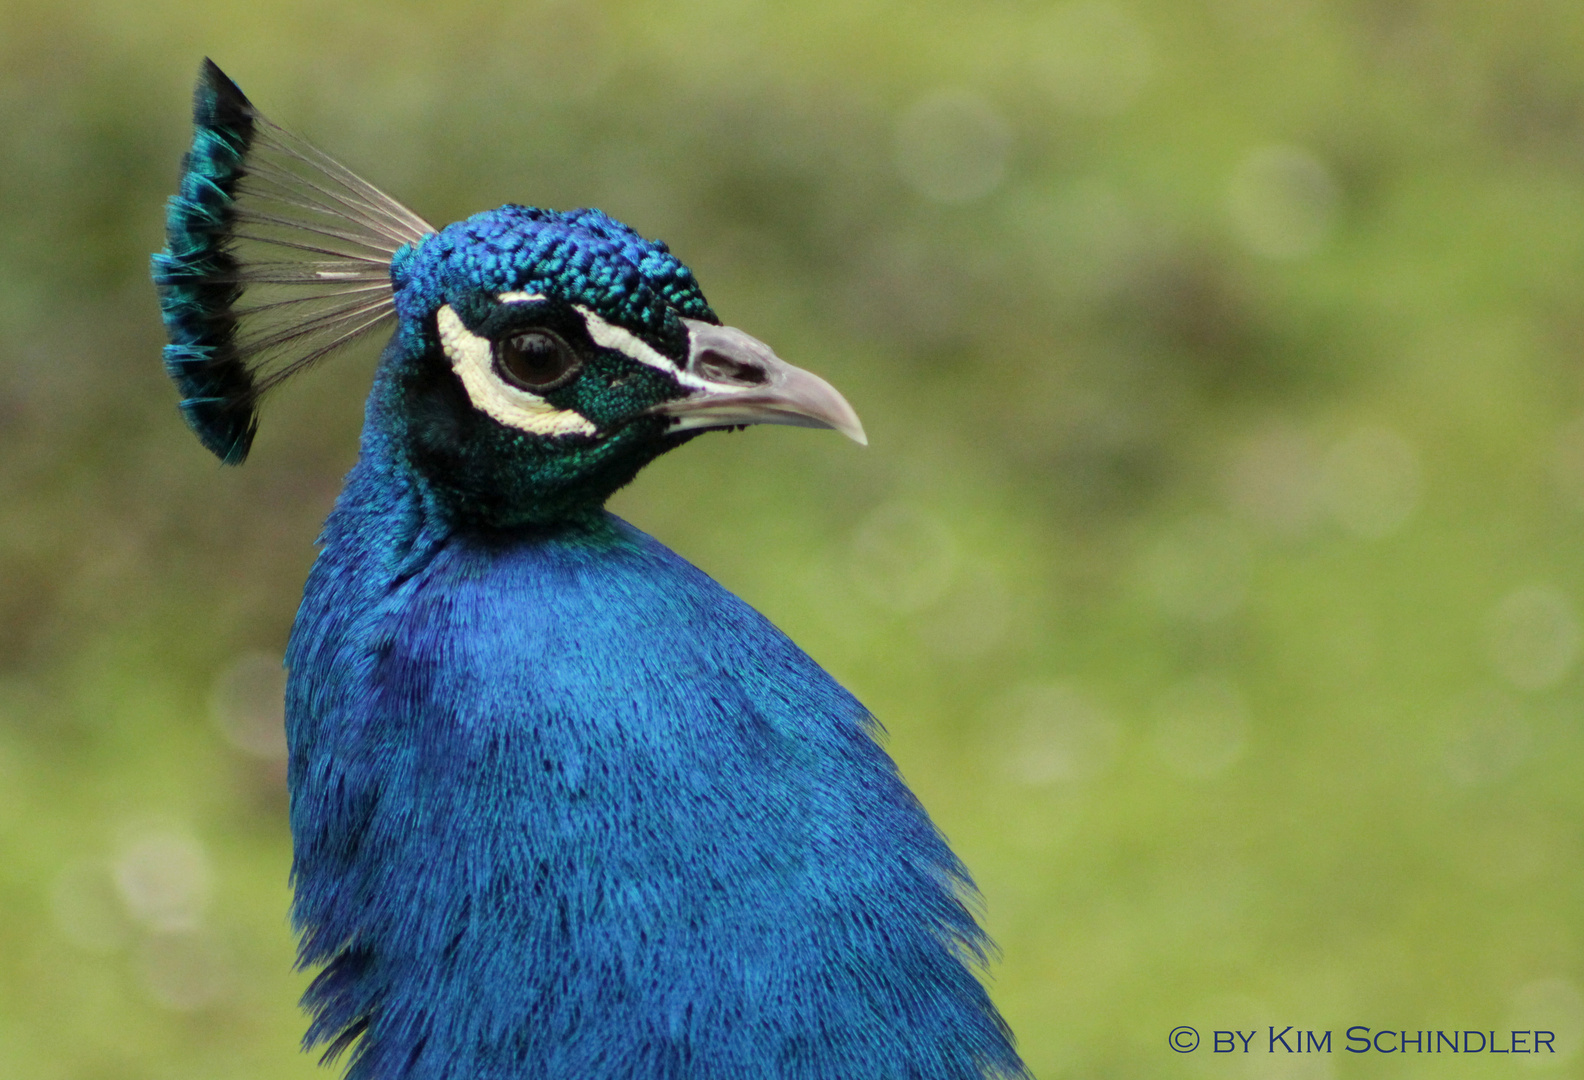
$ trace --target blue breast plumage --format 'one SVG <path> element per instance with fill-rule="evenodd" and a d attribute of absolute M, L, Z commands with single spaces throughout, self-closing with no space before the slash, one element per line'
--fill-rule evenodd
<path fill-rule="evenodd" d="M 198 88 L 197 135 L 154 267 L 172 343 L 165 356 L 195 431 L 224 460 L 245 458 L 263 390 L 381 322 L 396 321 L 370 398 L 359 460 L 327 524 L 287 654 L 294 909 L 303 963 L 323 967 L 307 994 L 311 1042 L 351 1051 L 350 1075 L 361 1078 L 766 1078 L 931 1080 L 1024 1075 L 1007 1031 L 972 971 L 987 943 L 965 906 L 968 878 L 876 742 L 867 711 L 763 617 L 660 544 L 603 510 L 605 499 L 653 457 L 708 429 L 774 421 L 863 433 L 840 394 L 715 318 L 688 270 L 665 249 L 602 214 L 503 207 L 438 231 L 266 120 L 209 64 Z"/>

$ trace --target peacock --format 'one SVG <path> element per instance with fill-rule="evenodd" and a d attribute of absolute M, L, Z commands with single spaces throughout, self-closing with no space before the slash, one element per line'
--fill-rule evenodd
<path fill-rule="evenodd" d="M 346 1057 L 353 1080 L 881 1080 L 1027 1077 L 1010 1033 L 979 979 L 990 945 L 975 917 L 973 883 L 877 741 L 877 723 L 861 704 L 758 612 L 603 505 L 649 461 L 706 431 L 766 423 L 834 429 L 864 444 L 859 417 L 833 386 L 717 318 L 691 272 L 668 248 L 593 208 L 562 212 L 509 203 L 438 230 L 307 142 L 267 120 L 218 67 L 206 59 L 195 90 L 194 135 L 152 267 L 169 343 L 162 354 L 187 424 L 206 448 L 233 466 L 248 456 L 264 394 L 362 335 L 393 323 L 367 402 L 358 458 L 325 524 L 286 654 L 293 921 L 309 983 L 304 1048 Z"/>

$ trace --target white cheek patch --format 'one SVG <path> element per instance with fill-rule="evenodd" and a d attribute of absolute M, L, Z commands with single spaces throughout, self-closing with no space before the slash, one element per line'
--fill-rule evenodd
<path fill-rule="evenodd" d="M 708 389 L 712 384 L 679 368 L 676 363 L 627 330 L 608 322 L 591 310 L 581 305 L 574 305 L 574 309 L 582 316 L 591 339 L 599 346 L 617 351 L 637 362 L 662 371 L 671 376 L 681 385 L 697 389 Z"/>
<path fill-rule="evenodd" d="M 490 339 L 471 333 L 450 305 L 443 305 L 437 311 L 437 325 L 442 347 L 474 406 L 504 425 L 541 436 L 595 435 L 597 427 L 584 416 L 572 410 L 560 409 L 538 396 L 506 383 L 495 373 Z M 531 294 L 507 293 L 499 298 L 504 301 L 542 299 Z"/>

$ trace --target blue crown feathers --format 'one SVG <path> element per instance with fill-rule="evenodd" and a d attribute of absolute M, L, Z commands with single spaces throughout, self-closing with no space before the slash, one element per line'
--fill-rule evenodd
<path fill-rule="evenodd" d="M 152 267 L 169 342 L 164 351 L 165 369 L 182 393 L 181 410 L 202 444 L 228 464 L 240 464 L 248 454 L 257 425 L 256 403 L 271 387 L 391 319 L 395 313 L 389 267 L 398 250 L 436 231 L 418 216 L 312 146 L 265 119 L 214 62 L 205 59 L 194 93 L 194 142 L 184 158 L 178 193 L 167 203 L 166 250 L 153 256 Z"/>

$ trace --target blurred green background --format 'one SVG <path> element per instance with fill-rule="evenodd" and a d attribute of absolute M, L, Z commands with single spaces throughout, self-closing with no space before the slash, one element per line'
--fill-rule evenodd
<path fill-rule="evenodd" d="M 1584 786 L 1579 613 L 1584 577 L 1584 6 L 1547 0 L 1068 0 L 1060 3 L 683 0 L 660 4 L 5 1 L 0 10 L 0 1077 L 126 1080 L 308 1077 L 290 935 L 278 664 L 319 526 L 353 457 L 374 343 L 279 393 L 246 468 L 222 470 L 183 428 L 159 366 L 160 329 L 146 266 L 188 137 L 188 91 L 201 55 L 212 55 L 261 106 L 439 224 L 506 201 L 601 208 L 674 246 L 722 315 L 842 387 L 869 427 L 866 451 L 832 434 L 774 428 L 702 439 L 651 468 L 616 506 L 767 613 L 879 714 L 905 774 L 976 876 L 1000 947 L 992 988 L 1038 1077 L 1584 1077 Z M 1343 1027 L 1556 1030 L 1554 1058 L 1348 1055 Z M 1332 1055 L 1211 1055 L 1209 1031 L 1292 1026 L 1334 1032 Z M 1165 1036 L 1178 1023 L 1202 1030 L 1199 1052 L 1175 1055 Z"/>

